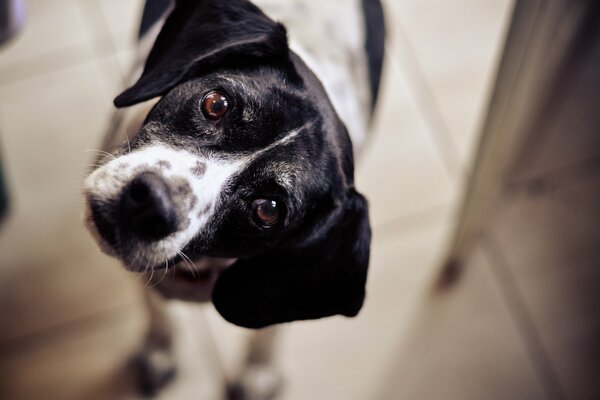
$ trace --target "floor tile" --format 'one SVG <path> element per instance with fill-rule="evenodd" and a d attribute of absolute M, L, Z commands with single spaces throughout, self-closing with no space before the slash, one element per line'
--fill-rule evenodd
<path fill-rule="evenodd" d="M 387 372 L 376 378 L 379 390 L 370 399 L 455 399 L 459 400 L 500 399 L 546 399 L 513 323 L 491 274 L 489 260 L 478 250 L 467 264 L 461 280 L 452 288 L 432 290 L 422 297 L 417 311 L 413 313 L 409 331 L 403 337 L 397 336 L 396 341 L 387 348 Z"/>
<path fill-rule="evenodd" d="M 0 260 L 0 283 L 2 304 L 0 306 L 0 314 L 10 317 L 11 323 L 4 325 L 0 331 L 0 352 L 9 351 L 14 344 L 23 341 L 26 346 L 46 329 L 61 329 L 61 326 L 71 324 L 79 318 L 88 318 L 95 313 L 106 312 L 126 304 L 139 302 L 141 297 L 141 284 L 128 274 L 116 263 L 101 257 L 86 256 L 85 252 L 78 248 L 79 243 L 69 234 L 66 238 L 71 248 L 60 248 L 53 255 L 30 248 L 31 255 L 23 258 L 20 262 L 8 263 L 4 260 Z M 87 234 L 81 230 L 79 236 Z M 92 250 L 90 242 L 87 250 Z M 67 255 L 66 251 L 74 252 Z"/>
<path fill-rule="evenodd" d="M 321 320 L 298 323 L 283 327 L 284 333 L 280 339 L 279 363 L 282 367 L 286 383 L 283 399 L 289 400 L 300 399 L 372 399 L 377 390 L 379 380 L 390 361 L 390 352 L 407 331 L 417 305 L 417 301 L 431 281 L 439 260 L 441 245 L 445 239 L 447 230 L 443 223 L 418 230 L 398 233 L 395 237 L 374 244 L 365 304 L 359 315 L 353 319 L 334 317 Z"/>
<path fill-rule="evenodd" d="M 88 323 L 84 330 L 73 331 L 63 330 L 64 335 L 45 341 L 38 341 L 36 348 L 23 351 L 9 357 L 0 356 L 0 397 L 13 400 L 46 399 L 78 400 L 83 399 L 114 399 L 121 398 L 114 395 L 117 391 L 132 393 L 134 381 L 130 378 L 134 375 L 130 363 L 130 357 L 137 351 L 143 331 L 143 321 L 135 308 L 124 308 L 99 321 Z"/>
<path fill-rule="evenodd" d="M 144 2 L 143 0 L 132 0 L 128 1 L 114 0 L 95 0 L 99 5 L 104 19 L 113 40 L 115 50 L 121 50 L 132 47 L 135 44 L 141 19 Z"/>
<path fill-rule="evenodd" d="M 600 319 L 597 311 L 600 298 L 597 283 L 600 278 L 600 251 L 598 247 L 600 208 L 600 178 L 596 176 L 574 185 L 558 189 L 553 193 L 537 197 L 521 197 L 507 203 L 495 219 L 492 231 L 512 277 L 541 340 L 541 344 L 549 359 L 567 398 L 580 399 L 591 399 L 600 397 L 600 386 L 597 377 L 600 372 L 600 343 Z"/>
<path fill-rule="evenodd" d="M 390 36 L 404 35 L 410 47 L 410 51 L 415 57 L 415 62 L 425 80 L 425 90 L 430 91 L 433 102 L 427 109 L 421 110 L 424 114 L 439 113 L 458 147 L 463 164 L 468 163 L 470 152 L 477 135 L 493 82 L 497 60 L 502 49 L 503 41 L 512 9 L 512 1 L 508 0 L 464 0 L 449 2 L 441 0 L 396 0 L 385 1 L 387 14 L 395 23 L 389 25 Z M 406 65 L 407 60 L 399 59 L 399 64 Z M 408 76 L 407 79 L 420 79 L 419 76 Z"/>
<path fill-rule="evenodd" d="M 95 149 L 98 145 L 113 107 L 111 100 L 113 92 L 102 75 L 102 61 L 93 61 L 55 73 L 0 88 L 0 96 L 11 101 L 0 104 L 0 131 L 2 136 L 4 163 L 13 201 L 18 210 L 22 210 L 34 222 L 45 216 L 50 218 L 64 211 L 70 212 L 73 207 L 79 207 L 81 203 L 80 185 L 86 169 L 96 155 L 85 150 Z M 40 202 L 39 193 L 44 193 L 44 202 Z"/>
<path fill-rule="evenodd" d="M 133 48 L 118 51 L 115 55 L 116 56 L 119 68 L 122 78 L 123 88 L 127 85 L 129 77 L 133 67 L 136 60 L 136 50 Z"/>
<path fill-rule="evenodd" d="M 4 65 L 0 66 L 0 86 L 7 86 L 30 79 L 46 75 L 88 62 L 96 57 L 93 46 L 86 42 L 70 46 L 47 53 L 40 54 L 33 56 L 29 59 L 21 61 L 9 62 Z"/>
<path fill-rule="evenodd" d="M 85 44 L 91 37 L 86 27 L 84 18 L 77 4 L 77 0 L 56 0 L 51 2 L 43 0 L 26 1 L 27 9 L 27 19 L 23 31 L 6 46 L 2 48 L 0 55 L 0 72 L 7 64 L 29 61 L 40 55 L 47 54 L 69 47 Z"/>
<path fill-rule="evenodd" d="M 128 291 L 135 286 L 110 259 L 102 256 L 83 226 L 81 184 L 87 167 L 96 155 L 85 151 L 98 146 L 112 106 L 105 81 L 101 75 L 101 61 L 95 61 L 0 88 L 0 97 L 11 100 L 0 104 L 0 137 L 2 141 L 3 164 L 11 202 L 11 212 L 0 233 L 0 269 L 4 312 L 14 314 L 15 323 L 4 331 L 12 336 L 41 329 L 129 299 Z M 90 297 L 85 296 L 87 291 L 95 294 Z"/>
<path fill-rule="evenodd" d="M 421 121 L 409 102 L 398 72 L 388 62 L 386 65 L 381 97 L 370 139 L 363 154 L 358 157 L 356 176 L 357 188 L 366 195 L 370 203 L 371 223 L 376 225 L 453 200 L 454 191 L 452 185 L 429 136 Z"/>

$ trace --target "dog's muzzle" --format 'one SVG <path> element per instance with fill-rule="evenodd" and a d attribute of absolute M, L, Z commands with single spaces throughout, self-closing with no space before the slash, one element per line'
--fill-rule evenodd
<path fill-rule="evenodd" d="M 115 221 L 121 231 L 143 241 L 154 242 L 165 238 L 178 230 L 179 224 L 176 207 L 172 197 L 172 191 L 168 184 L 158 173 L 148 171 L 140 174 L 133 179 L 130 184 L 126 186 L 122 192 L 116 208 Z"/>
<path fill-rule="evenodd" d="M 216 212 L 218 201 L 227 181 L 243 166 L 242 160 L 226 160 L 205 157 L 159 145 L 149 145 L 129 153 L 118 156 L 93 171 L 84 181 L 84 191 L 87 202 L 86 224 L 104 252 L 121 260 L 128 270 L 137 272 L 159 269 L 166 269 L 187 256 L 183 253 L 190 242 L 206 244 L 210 239 L 209 224 Z M 202 246 L 194 246 L 196 252 Z"/>
<path fill-rule="evenodd" d="M 130 270 L 139 271 L 164 264 L 166 260 L 172 259 L 175 255 L 170 247 L 180 247 L 171 243 L 173 238 L 185 230 L 185 205 L 180 196 L 176 195 L 177 189 L 169 179 L 161 175 L 159 171 L 146 170 L 133 177 L 118 193 L 109 197 L 94 196 L 88 193 L 87 199 L 89 208 L 88 225 L 97 238 L 104 252 L 119 257 Z"/>

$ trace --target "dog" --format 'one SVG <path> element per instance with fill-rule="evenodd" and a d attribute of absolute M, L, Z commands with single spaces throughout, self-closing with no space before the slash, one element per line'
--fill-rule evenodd
<path fill-rule="evenodd" d="M 219 314 L 235 325 L 255 329 L 293 321 L 321 318 L 334 315 L 355 316 L 364 303 L 371 235 L 367 201 L 354 186 L 354 157 L 362 148 L 377 99 L 382 66 L 384 42 L 383 10 L 378 0 L 331 0 L 326 2 L 266 0 L 176 0 L 161 28 L 137 80 L 113 100 L 117 108 L 128 107 L 150 101 L 150 108 L 136 134 L 108 156 L 85 178 L 86 224 L 104 252 L 119 259 L 127 270 L 148 274 L 163 297 L 199 302 L 211 300 Z M 166 328 L 160 335 L 163 348 L 169 334 Z"/>

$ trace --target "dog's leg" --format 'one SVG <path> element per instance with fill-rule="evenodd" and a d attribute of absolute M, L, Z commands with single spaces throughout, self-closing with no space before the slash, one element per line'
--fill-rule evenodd
<path fill-rule="evenodd" d="M 158 292 L 148 289 L 146 295 L 149 312 L 150 324 L 143 348 L 136 359 L 136 362 L 139 374 L 139 381 L 140 389 L 145 396 L 152 396 L 156 394 L 174 378 L 176 373 L 176 363 L 174 351 L 173 334 L 172 322 L 166 308 L 166 302 Z"/>
<path fill-rule="evenodd" d="M 247 347 L 247 354 L 238 377 L 234 380 L 229 389 L 229 400 L 266 400 L 275 399 L 282 387 L 283 380 L 280 372 L 273 362 L 279 328 L 275 327 L 269 327 L 253 332 L 248 340 Z"/>

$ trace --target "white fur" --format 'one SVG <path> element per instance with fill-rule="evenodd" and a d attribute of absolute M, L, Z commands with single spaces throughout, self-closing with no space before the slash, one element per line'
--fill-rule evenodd
<path fill-rule="evenodd" d="M 146 265 L 155 265 L 177 256 L 178 252 L 203 228 L 214 212 L 216 203 L 225 182 L 243 166 L 243 160 L 228 160 L 210 157 L 202 158 L 187 151 L 173 149 L 161 144 L 154 144 L 117 158 L 94 171 L 84 182 L 84 189 L 88 198 L 94 198 L 98 200 L 113 200 L 117 198 L 128 183 L 141 172 L 148 171 L 158 171 L 167 182 L 172 182 L 182 178 L 188 182 L 197 200 L 195 205 L 188 214 L 190 222 L 186 229 L 174 233 L 150 246 L 138 246 L 136 262 L 140 268 Z M 201 176 L 197 176 L 192 172 L 199 161 L 206 165 L 205 173 Z M 171 168 L 161 167 L 157 164 L 163 160 L 169 162 Z"/>
<path fill-rule="evenodd" d="M 230 178 L 241 171 L 263 153 L 281 145 L 288 143 L 301 133 L 304 127 L 286 133 L 281 139 L 264 148 L 249 155 L 236 158 L 220 158 L 214 155 L 202 157 L 185 150 L 172 148 L 160 143 L 148 145 L 142 148 L 116 158 L 110 161 L 90 174 L 84 181 L 84 191 L 88 200 L 115 202 L 129 182 L 142 172 L 151 171 L 159 173 L 165 181 L 173 184 L 182 178 L 191 187 L 192 193 L 185 201 L 184 207 L 191 206 L 193 195 L 196 199 L 195 204 L 187 214 L 191 223 L 184 229 L 176 232 L 161 240 L 150 245 L 143 243 L 130 243 L 135 249 L 135 259 L 130 267 L 137 269 L 158 265 L 177 256 L 180 251 L 202 230 L 217 210 L 217 202 L 226 183 Z M 199 162 L 205 165 L 204 175 L 198 176 L 192 172 Z M 110 254 L 114 253 L 104 241 L 99 241 L 103 250 Z M 168 161 L 169 167 L 159 165 L 160 161 Z M 95 231 L 94 227 L 90 225 L 91 231 Z M 87 220 L 92 222 L 88 214 Z"/>

